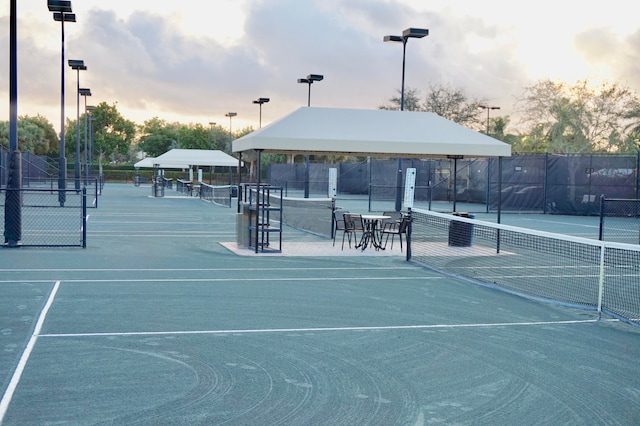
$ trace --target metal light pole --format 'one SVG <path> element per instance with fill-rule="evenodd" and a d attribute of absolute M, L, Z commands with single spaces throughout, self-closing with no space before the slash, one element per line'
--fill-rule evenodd
<path fill-rule="evenodd" d="M 270 98 L 262 98 L 262 97 L 255 100 L 254 99 L 253 104 L 259 104 L 259 128 L 261 128 L 261 124 L 262 106 L 264 103 L 268 103 L 270 100 Z"/>
<path fill-rule="evenodd" d="M 309 88 L 308 89 L 308 105 L 306 106 L 310 106 L 310 102 L 311 84 L 315 81 L 322 81 L 324 77 L 323 75 L 315 74 L 310 74 L 305 78 L 301 78 L 296 81 L 299 83 L 304 84 L 308 84 Z"/>
<path fill-rule="evenodd" d="M 87 176 L 93 176 L 93 133 L 92 129 L 93 123 L 96 119 L 93 115 L 93 111 L 95 110 L 95 106 L 90 105 L 86 107 L 86 110 L 89 114 L 88 119 L 88 135 L 87 139 L 88 139 L 87 143 L 88 147 L 88 159 Z"/>
<path fill-rule="evenodd" d="M 308 84 L 308 102 L 307 106 L 310 107 L 310 102 L 311 86 L 314 81 L 322 81 L 324 77 L 323 75 L 315 74 L 310 74 L 305 78 L 301 78 L 296 81 L 299 83 L 304 84 Z M 310 159 L 310 155 L 306 153 L 305 164 L 305 173 L 304 194 L 304 198 L 309 198 L 309 189 Z"/>
<path fill-rule="evenodd" d="M 232 137 L 233 139 L 232 132 L 232 118 L 238 114 L 235 112 L 229 112 L 224 116 L 229 117 L 230 123 L 229 130 L 230 128 L 229 147 L 229 151 L 231 154 L 232 150 Z M 232 182 L 232 174 L 231 167 L 229 167 L 229 171 L 228 182 L 230 186 Z"/>
<path fill-rule="evenodd" d="M 209 122 L 210 128 L 209 146 L 209 150 L 212 150 L 213 144 L 213 126 L 217 125 L 216 124 L 215 122 Z"/>
<path fill-rule="evenodd" d="M 487 113 L 486 128 L 486 135 L 489 135 L 490 115 L 490 110 L 498 110 L 501 108 L 498 106 L 478 105 L 478 109 L 482 110 L 486 109 Z"/>
<path fill-rule="evenodd" d="M 238 115 L 237 114 L 236 112 L 229 112 L 224 115 L 227 117 L 229 117 L 230 123 L 229 129 L 230 129 L 229 147 L 231 151 L 232 135 L 232 118 Z"/>
<path fill-rule="evenodd" d="M 209 142 L 209 150 L 213 150 L 213 126 L 217 125 L 216 124 L 215 122 L 209 122 L 210 127 Z M 212 179 L 214 167 L 212 164 L 210 167 L 210 175 L 209 184 L 212 184 Z"/>
<path fill-rule="evenodd" d="M 89 88 L 79 88 L 78 93 L 84 97 L 84 148 L 83 152 L 84 172 L 84 185 L 87 186 L 88 176 L 87 153 L 87 96 L 91 96 L 91 92 Z"/>
<path fill-rule="evenodd" d="M 83 60 L 75 60 L 71 59 L 67 62 L 72 69 L 77 71 L 77 108 L 76 131 L 76 150 L 75 163 L 74 178 L 76 192 L 80 190 L 80 143 L 79 120 L 80 98 L 80 89 L 79 74 L 81 70 L 87 70 Z"/>
<path fill-rule="evenodd" d="M 65 105 L 64 98 L 64 89 L 65 83 L 64 72 L 65 66 L 64 62 L 65 57 L 64 48 L 64 22 L 76 22 L 76 16 L 72 12 L 71 1 L 61 0 L 48 0 L 48 10 L 53 13 L 54 21 L 61 21 L 61 117 L 60 140 L 59 175 L 58 181 L 59 195 L 59 200 L 60 206 L 64 206 L 66 199 L 66 174 L 65 139 L 65 114 L 64 109 Z"/>
<path fill-rule="evenodd" d="M 404 30 L 402 36 L 389 35 L 383 37 L 383 42 L 401 42 L 403 45 L 402 70 L 401 101 L 401 111 L 404 111 L 405 93 L 405 69 L 406 49 L 406 45 L 410 37 L 411 38 L 422 38 L 429 35 L 429 29 L 409 28 Z M 396 197 L 395 210 L 400 212 L 402 201 L 402 159 L 398 158 L 398 170 L 396 182 Z"/>
<path fill-rule="evenodd" d="M 5 194 L 4 231 L 4 242 L 7 247 L 18 247 L 21 241 L 22 209 L 22 185 L 21 154 L 18 146 L 17 125 L 18 121 L 17 104 L 17 17 L 16 0 L 11 0 L 10 7 L 10 82 L 9 100 L 10 102 L 9 145 L 10 152 L 9 165 L 9 172 L 7 186 L 7 190 Z"/>

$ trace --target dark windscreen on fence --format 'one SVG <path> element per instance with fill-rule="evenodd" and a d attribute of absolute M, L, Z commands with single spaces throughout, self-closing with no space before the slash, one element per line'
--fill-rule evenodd
<path fill-rule="evenodd" d="M 455 182 L 454 177 L 454 162 L 450 159 L 402 159 L 403 183 L 407 168 L 416 168 L 415 202 L 460 202 L 469 203 L 474 211 L 497 211 L 500 198 L 502 211 L 581 215 L 597 215 L 599 211 L 599 198 L 603 195 L 609 198 L 640 199 L 638 169 L 640 155 L 590 154 L 585 155 L 527 154 L 501 158 L 457 159 Z M 354 194 L 369 195 L 374 211 L 376 205 L 385 207 L 395 199 L 397 184 L 398 159 L 370 159 L 339 163 L 311 163 L 309 174 L 311 194 L 326 196 L 328 169 L 334 167 L 338 169 L 337 196 Z M 270 184 L 282 186 L 289 196 L 295 196 L 304 186 L 305 174 L 305 163 L 290 164 L 273 164 L 268 167 L 267 180 Z M 500 160 L 502 164 L 502 174 L 499 180 Z"/>

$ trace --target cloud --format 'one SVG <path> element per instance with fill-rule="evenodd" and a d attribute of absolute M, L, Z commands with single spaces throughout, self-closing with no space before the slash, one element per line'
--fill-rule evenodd
<path fill-rule="evenodd" d="M 224 27 L 222 19 L 213 19 L 207 32 L 208 19 L 198 21 L 188 0 L 189 9 L 139 0 L 115 5 L 88 0 L 76 6 L 80 15 L 67 34 L 67 58 L 84 59 L 89 71 L 80 73 L 81 85 L 92 89 L 91 103 L 116 103 L 124 116 L 140 123 L 153 116 L 184 122 L 223 121 L 225 112 L 237 111 L 235 122 L 257 125 L 258 108 L 250 102 L 258 97 L 271 97 L 271 102 L 263 108 L 263 123 L 268 123 L 306 104 L 308 87 L 295 82 L 310 73 L 324 74 L 325 80 L 312 86 L 311 105 L 362 108 L 376 108 L 395 95 L 401 86 L 402 44 L 381 42 L 384 35 L 399 34 L 408 26 L 429 28 L 429 37 L 408 41 L 406 61 L 406 87 L 419 89 L 423 96 L 431 84 L 446 84 L 463 90 L 470 98 L 486 98 L 501 107 L 501 114 L 510 114 L 516 98 L 542 72 L 556 70 L 568 47 L 567 27 L 558 36 L 563 48 L 541 44 L 516 14 L 521 6 L 500 7 L 500 20 L 493 9 L 473 4 L 467 11 L 444 3 L 401 0 L 295 0 L 243 1 L 228 21 L 236 26 Z M 59 124 L 60 74 L 59 27 L 42 5 L 20 19 L 19 92 L 23 113 L 43 113 Z M 577 60 L 611 70 L 612 75 L 638 87 L 640 31 L 622 34 L 604 28 L 582 32 L 573 39 L 573 47 L 583 56 Z M 8 70 L 8 17 L 0 17 L 0 66 Z M 67 108 L 75 107 L 75 77 L 67 67 Z M 217 1 L 202 7 L 201 14 L 217 15 L 222 4 Z M 189 23 L 198 25 L 197 31 L 190 32 Z M 3 79 L 0 92 L 9 91 Z M 546 31 L 546 39 L 553 39 L 551 31 Z M 234 37 L 223 37 L 226 29 Z M 526 57 L 533 49 L 534 59 Z M 523 42 L 523 34 L 531 37 Z"/>
<path fill-rule="evenodd" d="M 640 30 L 625 37 L 616 34 L 611 28 L 594 28 L 577 34 L 574 38 L 574 45 L 586 62 L 599 65 L 608 69 L 612 78 L 628 86 L 637 92 L 640 92 L 640 81 L 638 77 L 640 73 L 640 52 L 637 48 L 640 44 Z"/>

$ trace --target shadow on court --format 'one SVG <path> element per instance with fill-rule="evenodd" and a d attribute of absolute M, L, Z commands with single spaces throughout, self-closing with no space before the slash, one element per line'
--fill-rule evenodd
<path fill-rule="evenodd" d="M 0 329 L 3 425 L 32 424 L 345 424 L 415 425 L 428 424 L 636 424 L 640 416 L 640 329 L 586 312 L 542 304 L 438 274 L 405 261 L 403 256 L 340 256 L 339 250 L 330 256 L 238 256 L 219 243 L 235 241 L 235 210 L 211 205 L 197 199 L 179 197 L 151 198 L 149 186 L 107 185 L 99 208 L 89 217 L 87 249 L 17 249 L 0 251 Z M 332 245 L 333 241 L 285 229 L 283 251 L 289 242 Z"/>

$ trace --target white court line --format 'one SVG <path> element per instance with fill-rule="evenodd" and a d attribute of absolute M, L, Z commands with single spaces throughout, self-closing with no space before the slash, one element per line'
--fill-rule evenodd
<path fill-rule="evenodd" d="M 325 267 L 288 267 L 266 268 L 172 268 L 127 268 L 129 269 L 100 268 L 56 269 L 45 268 L 41 269 L 28 268 L 14 269 L 0 269 L 3 272 L 208 272 L 231 271 L 259 271 L 263 272 L 272 271 L 288 271 L 341 270 L 413 270 L 422 268 L 414 266 L 394 267 L 396 266 L 382 267 L 338 267 L 329 266 Z"/>
<path fill-rule="evenodd" d="M 103 337 L 125 336 L 158 335 L 197 335 L 212 334 L 251 334 L 274 333 L 297 333 L 343 331 L 365 331 L 388 330 L 443 329 L 472 328 L 490 328 L 499 327 L 522 326 L 561 325 L 574 324 L 595 323 L 600 321 L 615 322 L 620 322 L 616 319 L 592 319 L 586 320 L 543 321 L 508 323 L 453 324 L 414 325 L 396 326 L 364 326 L 342 327 L 294 328 L 270 329 L 239 329 L 217 330 L 174 331 L 142 332 L 113 332 L 91 333 L 75 333 L 43 334 L 39 337 Z"/>
<path fill-rule="evenodd" d="M 121 279 L 65 279 L 66 283 L 114 283 L 124 282 L 128 283 L 133 282 L 224 282 L 269 282 L 274 281 L 278 282 L 289 281 L 359 281 L 386 280 L 390 281 L 401 280 L 431 280 L 446 279 L 442 276 L 424 277 L 382 277 L 376 276 L 374 277 L 316 277 L 312 278 L 296 277 L 254 278 L 256 277 L 238 278 L 154 278 L 132 279 L 123 278 Z M 19 280 L 33 283 L 50 282 L 50 280 Z M 2 280 L 0 283 L 12 283 L 17 282 L 14 280 Z"/>
<path fill-rule="evenodd" d="M 556 221 L 552 221 L 550 220 L 548 221 L 543 222 L 546 223 L 550 223 L 564 225 L 569 225 L 578 227 L 593 228 L 599 228 L 599 225 L 583 224 L 577 224 L 573 222 Z M 525 221 L 534 221 L 539 223 L 539 219 L 532 219 L 526 218 L 522 220 Z"/>
<path fill-rule="evenodd" d="M 3 419 L 6 414 L 9 404 L 23 372 L 26 364 L 34 347 L 48 311 L 50 308 L 60 285 L 60 281 L 57 281 L 54 286 L 48 300 L 40 314 L 35 326 L 34 331 L 20 359 L 5 393 L 4 394 L 0 403 L 0 424 L 2 424 Z"/>

